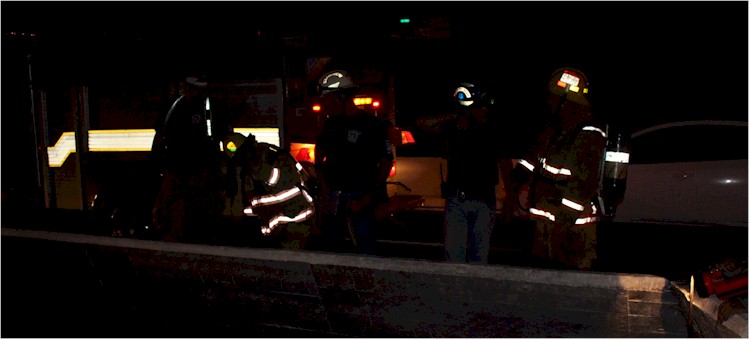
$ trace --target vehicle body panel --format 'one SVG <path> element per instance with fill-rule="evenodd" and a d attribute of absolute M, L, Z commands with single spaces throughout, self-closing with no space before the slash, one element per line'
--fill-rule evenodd
<path fill-rule="evenodd" d="M 656 125 L 631 134 L 631 161 L 628 165 L 627 181 L 624 200 L 617 210 L 614 222 L 626 222 L 695 225 L 718 225 L 747 227 L 748 211 L 747 122 L 706 120 L 675 122 Z"/>
<path fill-rule="evenodd" d="M 724 161 L 690 162 L 655 164 L 631 164 L 628 169 L 628 175 L 625 199 L 618 208 L 614 222 L 656 222 L 740 226 L 747 227 L 748 204 L 747 187 L 747 160 L 730 160 Z"/>

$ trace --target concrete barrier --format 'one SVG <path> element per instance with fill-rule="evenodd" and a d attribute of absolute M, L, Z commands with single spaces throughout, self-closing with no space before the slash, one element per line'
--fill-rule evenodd
<path fill-rule="evenodd" d="M 186 244 L 2 228 L 3 302 L 3 337 L 79 337 L 83 336 L 118 337 L 265 337 L 269 336 L 460 337 L 688 337 L 688 328 L 684 311 L 678 300 L 679 295 L 667 280 L 657 276 L 551 270 L 493 265 L 474 265 L 314 252 Z M 52 326 L 52 331 L 37 327 L 33 319 Z"/>

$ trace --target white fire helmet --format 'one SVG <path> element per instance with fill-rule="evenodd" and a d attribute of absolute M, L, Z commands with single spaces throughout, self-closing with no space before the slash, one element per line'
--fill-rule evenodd
<path fill-rule="evenodd" d="M 319 85 L 322 95 L 330 92 L 355 88 L 357 87 L 354 83 L 350 75 L 346 71 L 340 70 L 336 70 L 327 73 L 319 79 Z"/>
<path fill-rule="evenodd" d="M 460 106 L 469 107 L 473 105 L 478 106 L 488 106 L 494 104 L 494 99 L 486 92 L 481 88 L 472 83 L 463 83 L 454 90 L 453 96 Z"/>

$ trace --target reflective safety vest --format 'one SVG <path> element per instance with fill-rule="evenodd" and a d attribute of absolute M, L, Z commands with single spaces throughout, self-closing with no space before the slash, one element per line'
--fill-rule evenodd
<path fill-rule="evenodd" d="M 270 235 L 272 231 L 280 225 L 292 222 L 299 222 L 309 219 L 314 213 L 314 205 L 312 196 L 308 193 L 305 182 L 309 177 L 304 169 L 293 157 L 290 153 L 279 149 L 275 146 L 267 143 L 246 142 L 241 148 L 241 156 L 243 187 L 245 202 L 244 214 L 248 216 L 256 216 L 260 218 L 262 235 Z"/>
<path fill-rule="evenodd" d="M 593 125 L 586 124 L 568 133 L 549 145 L 543 153 L 537 155 L 536 159 L 521 159 L 519 164 L 533 173 L 529 197 L 529 213 L 532 218 L 560 222 L 563 214 L 576 217 L 572 222 L 578 225 L 594 225 L 599 219 L 600 209 L 597 208 L 601 170 L 605 153 L 607 135 L 606 131 Z"/>

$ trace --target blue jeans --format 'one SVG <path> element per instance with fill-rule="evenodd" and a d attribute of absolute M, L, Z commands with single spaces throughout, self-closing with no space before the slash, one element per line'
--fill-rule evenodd
<path fill-rule="evenodd" d="M 495 201 L 472 200 L 467 199 L 461 203 L 457 197 L 450 197 L 446 199 L 444 214 L 445 258 L 447 262 L 464 262 L 482 264 L 487 263 L 490 246 L 490 239 L 496 218 Z"/>

